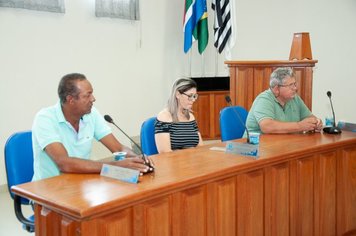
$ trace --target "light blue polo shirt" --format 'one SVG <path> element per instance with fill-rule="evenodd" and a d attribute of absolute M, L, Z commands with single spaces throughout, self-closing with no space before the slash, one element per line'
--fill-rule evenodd
<path fill-rule="evenodd" d="M 297 95 L 292 99 L 286 103 L 284 107 L 282 107 L 270 89 L 268 89 L 258 95 L 254 101 L 250 110 L 246 121 L 246 125 L 250 133 L 251 132 L 256 132 L 261 133 L 261 130 L 259 124 L 262 120 L 267 118 L 279 121 L 286 122 L 297 122 L 302 120 L 307 117 L 311 116 L 312 114 L 301 98 Z"/>
<path fill-rule="evenodd" d="M 32 129 L 32 135 L 34 158 L 34 172 L 33 181 L 55 176 L 60 174 L 60 171 L 55 163 L 47 154 L 44 150 L 47 145 L 56 142 L 62 143 L 66 149 L 70 157 L 75 157 L 85 159 L 89 159 L 91 154 L 92 149 L 93 139 L 99 140 L 111 133 L 111 129 L 107 124 L 104 119 L 96 109 L 92 106 L 91 113 L 84 115 L 80 121 L 79 128 L 79 132 L 77 133 L 70 123 L 65 120 L 59 101 L 56 105 L 40 110 L 35 117 Z"/>

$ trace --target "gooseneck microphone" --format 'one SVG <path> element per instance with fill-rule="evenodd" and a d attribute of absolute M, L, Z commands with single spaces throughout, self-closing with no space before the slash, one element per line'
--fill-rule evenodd
<path fill-rule="evenodd" d="M 134 141 L 132 140 L 134 139 L 130 138 L 130 136 L 123 131 L 119 126 L 117 126 L 111 117 L 112 116 L 106 115 L 104 115 L 104 118 L 107 122 L 112 124 L 122 132 L 140 151 L 140 154 L 143 154 L 143 152 L 140 146 Z"/>
<path fill-rule="evenodd" d="M 235 109 L 232 109 L 235 114 L 238 118 L 240 123 L 242 124 L 245 129 L 247 137 L 247 143 L 250 143 L 250 137 L 249 132 L 246 126 L 241 117 L 236 111 Z M 225 98 L 226 101 L 231 108 L 233 106 L 232 103 L 231 99 L 229 95 L 226 95 Z"/>
<path fill-rule="evenodd" d="M 145 165 L 149 167 L 149 169 L 146 173 L 152 172 L 154 171 L 154 167 L 151 165 L 150 161 L 148 161 L 143 152 L 141 147 L 127 134 L 117 125 L 116 124 L 113 120 L 110 115 L 104 115 L 104 118 L 107 122 L 112 124 L 117 128 L 133 143 L 139 150 L 145 163 Z"/>
<path fill-rule="evenodd" d="M 327 91 L 327 95 L 329 98 L 329 99 L 331 106 L 333 118 L 333 126 L 331 127 L 325 127 L 323 128 L 323 132 L 330 134 L 338 134 L 342 133 L 341 129 L 336 126 L 336 122 L 334 110 L 331 98 L 331 91 Z"/>

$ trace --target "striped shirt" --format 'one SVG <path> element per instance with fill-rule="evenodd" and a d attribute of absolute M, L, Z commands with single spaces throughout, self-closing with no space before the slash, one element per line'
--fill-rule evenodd
<path fill-rule="evenodd" d="M 195 120 L 187 122 L 180 122 L 176 123 L 170 122 L 163 122 L 156 119 L 155 124 L 155 134 L 162 133 L 169 133 L 170 135 L 171 147 L 172 150 L 189 148 L 192 147 L 196 147 L 199 143 L 198 128 L 197 124 Z"/>

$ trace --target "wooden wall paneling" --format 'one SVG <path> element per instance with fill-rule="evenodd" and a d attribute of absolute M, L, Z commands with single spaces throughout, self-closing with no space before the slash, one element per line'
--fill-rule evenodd
<path fill-rule="evenodd" d="M 314 156 L 310 156 L 300 159 L 296 160 L 296 169 L 295 167 L 296 175 L 296 179 L 291 179 L 291 181 L 296 181 L 295 192 L 291 193 L 292 195 L 295 194 L 295 196 L 290 200 L 296 204 L 295 215 L 294 221 L 296 225 L 296 235 L 313 235 L 314 231 L 314 170 Z M 294 233 L 291 234 L 294 235 Z"/>
<path fill-rule="evenodd" d="M 207 236 L 215 236 L 219 235 L 218 232 L 218 226 L 219 228 L 217 217 L 215 216 L 218 216 L 218 212 L 220 212 L 216 206 L 218 206 L 219 202 L 218 193 L 217 194 L 218 188 L 218 183 L 216 182 L 211 182 L 213 183 L 208 183 L 206 186 L 208 194 L 207 197 L 207 205 L 206 209 L 207 217 Z"/>
<path fill-rule="evenodd" d="M 206 192 L 204 186 L 195 188 L 184 191 L 182 195 L 183 196 L 181 200 L 182 202 L 184 214 L 182 215 L 184 216 L 182 221 L 184 222 L 183 231 L 183 235 L 206 235 L 206 201 L 205 195 L 206 197 Z"/>
<path fill-rule="evenodd" d="M 304 67 L 294 67 L 293 69 L 296 75 L 296 81 L 298 85 L 298 93 L 303 99 L 303 100 L 307 106 L 311 109 L 312 107 L 312 102 L 311 104 L 312 98 L 312 68 Z"/>
<path fill-rule="evenodd" d="M 305 91 L 303 95 L 303 99 L 304 99 L 307 106 L 311 111 L 312 109 L 312 104 L 313 86 L 313 67 L 306 67 L 304 68 L 305 74 L 304 81 L 304 85 L 303 87 Z"/>
<path fill-rule="evenodd" d="M 161 198 L 155 199 L 146 203 L 141 204 L 142 208 L 142 215 L 134 213 L 135 219 L 135 229 L 137 224 L 138 223 L 142 224 L 142 230 L 134 234 L 138 236 L 143 235 L 151 236 L 160 235 L 170 235 L 170 228 L 172 224 L 170 217 L 171 213 L 172 213 L 170 207 L 171 207 L 169 197 L 163 197 Z"/>
<path fill-rule="evenodd" d="M 44 234 L 41 234 L 41 227 L 43 227 L 45 226 L 42 226 L 40 219 L 38 219 L 38 217 L 37 218 L 37 220 L 35 224 L 35 228 L 36 236 L 41 236 Z M 37 217 L 41 215 L 42 205 L 34 204 L 34 213 Z"/>
<path fill-rule="evenodd" d="M 254 97 L 253 90 L 253 84 L 250 84 L 250 78 L 253 78 L 254 72 L 253 68 L 249 68 L 245 67 L 247 68 L 242 68 L 236 69 L 237 71 L 236 76 L 237 74 L 237 78 L 235 78 L 236 82 L 236 87 L 241 88 L 239 89 L 234 89 L 236 90 L 236 94 L 235 101 L 233 97 L 232 98 L 233 104 L 236 105 L 245 107 L 249 107 L 249 104 L 253 101 Z M 230 83 L 230 85 L 230 92 L 232 88 Z"/>
<path fill-rule="evenodd" d="M 220 138 L 219 118 L 220 110 L 227 105 L 224 97 L 230 93 L 227 91 L 203 91 L 199 92 L 199 96 L 198 100 L 194 103 L 193 108 L 194 114 L 197 121 L 198 126 L 203 139 L 216 139 Z"/>
<path fill-rule="evenodd" d="M 249 100 L 248 104 L 245 105 L 248 106 L 248 110 L 250 110 L 252 106 L 254 99 L 262 92 L 269 88 L 269 81 L 270 75 L 273 69 L 269 67 L 256 67 L 258 66 L 254 67 L 253 79 L 249 78 L 249 86 L 253 86 L 253 92 L 250 97 L 249 95 Z"/>
<path fill-rule="evenodd" d="M 209 136 L 207 137 L 211 138 L 214 137 L 215 129 L 215 98 L 215 94 L 213 93 L 209 95 L 209 100 L 210 98 L 209 105 L 210 105 L 209 112 L 210 110 L 209 115 L 210 122 L 209 131 Z"/>
<path fill-rule="evenodd" d="M 60 217 L 57 213 L 51 210 L 44 207 L 41 208 L 40 218 L 41 224 L 40 231 L 40 235 L 51 235 L 55 236 L 60 235 L 60 223 L 61 221 L 59 217 Z M 57 222 L 55 224 L 51 223 L 53 222 Z"/>
<path fill-rule="evenodd" d="M 182 224 L 183 224 L 182 220 L 184 216 L 184 213 L 182 209 L 182 203 L 181 199 L 182 197 L 182 193 L 180 192 L 176 192 L 178 193 L 174 193 L 171 197 L 171 206 L 173 214 L 171 216 L 171 222 L 173 222 L 173 224 L 171 226 L 171 235 L 174 236 L 178 236 L 183 235 L 181 228 Z"/>
<path fill-rule="evenodd" d="M 79 235 L 84 236 L 99 235 L 103 235 L 103 231 L 104 233 L 104 235 L 108 235 L 110 233 L 109 231 L 105 232 L 106 228 L 102 226 L 105 226 L 105 221 L 104 224 L 102 223 L 101 218 L 96 218 L 98 219 L 85 220 L 81 220 L 79 226 L 76 230 L 77 231 L 71 231 L 71 233 L 69 234 L 67 234 L 67 236 L 71 235 L 72 236 L 76 235 L 75 236 Z"/>
<path fill-rule="evenodd" d="M 137 230 L 141 230 L 143 227 L 137 227 L 140 229 L 135 229 L 134 221 L 133 208 L 128 208 L 109 215 L 100 217 L 96 220 L 89 220 L 82 223 L 87 225 L 84 228 L 87 230 L 84 232 L 81 234 L 87 236 L 94 235 L 137 235 Z"/>
<path fill-rule="evenodd" d="M 217 186 L 218 202 L 217 201 L 218 207 L 218 215 L 217 219 L 218 223 L 217 234 L 216 236 L 221 235 L 236 235 L 236 201 L 236 176 L 219 182 Z"/>
<path fill-rule="evenodd" d="M 291 67 L 297 72 L 297 81 L 299 81 L 298 89 L 302 98 L 307 106 L 311 109 L 312 103 L 312 90 L 313 68 L 317 62 L 317 60 L 302 60 L 298 61 L 226 61 L 225 63 L 229 65 L 230 71 L 230 95 L 233 103 L 244 107 L 249 110 L 256 96 L 261 92 L 269 88 L 269 78 L 272 71 L 278 67 Z"/>
<path fill-rule="evenodd" d="M 294 161 L 290 161 L 289 165 L 290 169 L 290 190 L 289 188 L 290 196 L 290 203 L 289 208 L 290 214 L 289 218 L 290 222 L 290 228 L 289 235 L 292 236 L 296 236 L 297 234 L 297 225 L 296 221 L 297 217 L 297 209 L 298 205 L 297 200 L 298 200 L 297 193 L 297 162 L 295 159 Z"/>
<path fill-rule="evenodd" d="M 256 97 L 262 92 L 269 88 L 269 81 L 270 75 L 272 72 L 272 68 L 268 67 L 255 67 L 254 70 L 254 77 L 255 79 L 253 80 L 254 92 L 251 105 L 249 108 L 250 109 L 255 98 Z"/>
<path fill-rule="evenodd" d="M 79 232 L 79 230 L 80 224 L 78 222 L 71 219 L 67 217 L 63 216 L 62 218 L 61 225 L 61 233 L 60 235 L 64 236 L 71 235 L 73 231 L 74 232 Z"/>
<path fill-rule="evenodd" d="M 337 235 L 356 235 L 356 175 L 356 147 L 352 147 L 341 150 L 337 160 Z"/>
<path fill-rule="evenodd" d="M 251 100 L 252 102 L 249 102 L 250 106 L 248 109 L 249 111 L 255 98 L 260 92 L 264 91 L 264 76 L 265 68 L 261 67 L 254 67 L 253 70 L 253 80 L 249 82 L 250 86 L 254 87 L 253 88 L 253 93 L 251 97 Z M 250 77 L 249 79 L 251 80 Z"/>
<path fill-rule="evenodd" d="M 223 92 L 214 94 L 214 129 L 212 129 L 214 132 L 212 136 L 212 138 L 216 138 L 221 136 L 220 128 L 219 124 L 219 120 L 220 112 L 223 108 L 227 106 L 226 99 L 225 101 L 225 96 L 228 95 L 228 92 L 224 91 Z"/>
<path fill-rule="evenodd" d="M 297 91 L 299 95 L 299 96 L 303 97 L 305 94 L 305 89 L 303 87 L 305 83 L 306 82 L 302 79 L 305 77 L 304 74 L 305 70 L 302 68 L 293 68 L 294 71 L 296 75 L 295 78 L 296 76 L 297 87 Z"/>
<path fill-rule="evenodd" d="M 238 104 L 236 99 L 237 97 L 237 90 L 232 88 L 236 88 L 237 84 L 236 86 L 238 76 L 237 74 L 239 70 L 238 69 L 236 66 L 230 66 L 229 70 L 230 78 L 230 88 L 229 95 L 232 101 L 233 106 L 234 105 Z"/>
<path fill-rule="evenodd" d="M 144 233 L 148 231 L 147 228 L 151 228 L 152 227 L 150 225 L 147 225 L 149 220 L 150 219 L 146 219 L 151 217 L 146 217 L 147 215 L 146 208 L 148 208 L 147 205 L 151 205 L 148 203 L 144 203 L 142 204 L 138 204 L 132 207 L 131 210 L 133 211 L 131 220 L 132 220 L 132 223 L 130 224 L 133 228 L 132 231 L 133 233 L 132 234 L 136 236 L 140 235 L 144 235 Z M 166 213 L 162 212 L 162 216 L 163 215 Z M 126 215 L 130 217 L 131 217 L 131 215 Z"/>
<path fill-rule="evenodd" d="M 183 191 L 175 195 L 172 205 L 174 206 L 174 216 L 172 220 L 174 226 L 172 235 L 177 235 L 181 236 L 190 235 L 207 235 L 206 231 L 207 227 L 206 222 L 207 222 L 206 215 L 207 217 L 206 208 L 206 186 L 201 186 L 194 188 Z"/>
<path fill-rule="evenodd" d="M 235 76 L 233 80 L 235 81 L 235 87 L 232 87 L 234 83 L 231 83 L 232 77 L 230 77 L 230 88 L 231 98 L 233 105 L 242 106 L 246 107 L 245 106 L 245 104 L 248 104 L 248 99 L 245 95 L 247 88 L 245 85 L 246 83 L 246 78 L 248 77 L 248 73 L 253 74 L 253 69 L 243 68 L 239 69 L 236 67 L 233 69 L 236 70 Z M 240 90 L 234 89 L 232 89 L 239 86 Z"/>
<path fill-rule="evenodd" d="M 193 107 L 194 115 L 196 118 L 200 133 L 201 133 L 203 139 L 204 138 L 209 138 L 210 136 L 210 125 L 211 127 L 210 120 L 210 95 L 206 93 L 201 92 L 197 101 L 195 102 Z"/>
<path fill-rule="evenodd" d="M 237 236 L 254 235 L 264 235 L 264 175 L 263 170 L 260 169 L 255 171 L 250 172 L 237 176 Z"/>
<path fill-rule="evenodd" d="M 245 78 L 244 79 L 244 85 L 243 85 L 245 88 L 245 93 L 240 95 L 245 97 L 247 103 L 246 106 L 248 106 L 248 110 L 250 109 L 251 105 L 253 102 L 255 97 L 254 94 L 254 87 L 250 80 L 251 76 L 254 78 L 254 69 L 248 69 L 248 73 L 247 73 Z"/>
<path fill-rule="evenodd" d="M 337 156 L 336 152 L 328 152 L 319 155 L 316 159 L 315 167 L 314 184 L 314 194 L 315 198 L 314 205 L 314 223 L 315 231 L 313 235 L 328 236 L 336 235 L 336 162 Z"/>
<path fill-rule="evenodd" d="M 264 236 L 281 236 L 288 235 L 290 230 L 289 225 L 289 203 L 290 175 L 289 164 L 288 162 L 265 168 L 265 232 Z"/>
<path fill-rule="evenodd" d="M 218 236 L 222 235 L 227 236 L 232 235 L 236 235 L 236 177 L 232 177 L 220 181 L 214 182 L 207 184 L 207 192 L 209 193 L 207 196 L 207 236 Z"/>

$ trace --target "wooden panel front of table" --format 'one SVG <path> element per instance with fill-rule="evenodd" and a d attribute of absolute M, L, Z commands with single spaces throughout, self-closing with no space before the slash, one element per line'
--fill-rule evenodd
<path fill-rule="evenodd" d="M 225 235 L 344 235 L 356 233 L 356 133 L 344 132 L 340 135 L 314 134 L 275 135 L 262 135 L 260 141 L 260 158 L 257 160 L 247 157 L 209 150 L 213 146 L 224 147 L 224 142 L 187 150 L 153 156 L 157 168 L 155 173 L 143 176 L 138 184 L 126 183 L 98 175 L 80 174 L 66 174 L 56 177 L 16 186 L 12 189 L 16 194 L 35 200 L 36 235 L 83 235 L 87 236 L 104 235 L 214 235 L 218 236 Z"/>

